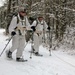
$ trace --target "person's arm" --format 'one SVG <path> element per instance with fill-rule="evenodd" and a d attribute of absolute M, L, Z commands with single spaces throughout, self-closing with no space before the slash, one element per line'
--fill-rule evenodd
<path fill-rule="evenodd" d="M 37 24 L 36 20 L 32 22 L 34 23 L 31 24 L 31 26 L 36 26 Z"/>
<path fill-rule="evenodd" d="M 35 28 L 37 24 L 36 20 L 32 23 L 31 28 L 34 32 L 36 29 L 37 28 Z"/>
<path fill-rule="evenodd" d="M 15 31 L 15 29 L 17 26 L 17 17 L 13 17 L 9 26 L 9 33 L 11 34 L 12 31 Z"/>

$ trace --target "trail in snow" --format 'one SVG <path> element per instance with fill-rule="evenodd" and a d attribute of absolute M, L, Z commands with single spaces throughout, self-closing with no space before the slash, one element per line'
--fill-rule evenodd
<path fill-rule="evenodd" d="M 52 56 L 49 56 L 49 52 L 45 47 L 44 49 L 41 45 L 40 49 L 40 53 L 43 54 L 43 57 L 39 57 L 35 56 L 32 54 L 32 59 L 28 58 L 30 57 L 30 53 L 28 51 L 32 50 L 31 49 L 31 45 L 32 44 L 28 43 L 23 54 L 24 58 L 24 59 L 28 59 L 28 62 L 17 62 L 15 61 L 16 55 L 16 50 L 13 54 L 13 60 L 7 60 L 5 55 L 5 51 L 3 54 L 0 58 L 0 75 L 75 75 L 75 67 L 72 66 L 70 65 L 71 64 L 73 65 L 75 66 L 75 62 L 75 58 L 72 56 L 70 56 L 61 52 L 62 51 L 52 51 Z M 7 37 L 2 34 L 4 33 L 1 33 L 5 30 L 1 29 L 0 30 L 0 53 L 5 46 L 8 41 L 5 41 L 5 40 Z M 10 45 L 8 45 L 7 49 L 9 49 L 11 45 L 11 43 L 10 41 Z M 66 62 L 70 63 L 69 65 Z"/>

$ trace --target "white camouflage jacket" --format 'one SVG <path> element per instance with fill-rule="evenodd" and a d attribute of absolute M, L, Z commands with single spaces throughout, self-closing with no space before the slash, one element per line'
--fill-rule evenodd
<path fill-rule="evenodd" d="M 36 28 L 36 33 L 43 33 L 44 30 L 46 33 L 48 26 L 47 24 L 43 19 L 40 23 L 38 19 L 37 21 L 35 20 L 32 24 L 31 26 L 35 26 Z"/>
<path fill-rule="evenodd" d="M 22 29 L 26 27 L 26 29 L 29 25 L 30 27 L 30 24 L 26 15 L 24 20 L 21 20 L 19 15 L 18 13 L 19 23 L 17 23 L 17 17 L 13 17 L 9 27 L 9 33 L 11 34 L 12 31 L 15 31 L 17 35 L 18 34 L 19 34 L 18 30 L 15 30 L 16 27 L 19 27 L 20 30 L 22 35 L 25 35 L 25 29 Z"/>

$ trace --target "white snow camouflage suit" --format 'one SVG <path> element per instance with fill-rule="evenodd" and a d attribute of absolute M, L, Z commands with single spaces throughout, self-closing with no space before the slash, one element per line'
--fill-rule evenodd
<path fill-rule="evenodd" d="M 36 31 L 34 33 L 33 37 L 34 41 L 34 45 L 35 53 L 38 52 L 39 54 L 39 47 L 42 43 L 43 31 L 43 27 L 45 32 L 46 31 L 47 31 L 48 24 L 47 26 L 47 24 L 43 19 L 40 23 L 38 19 L 37 21 L 35 20 L 32 25 L 32 26 L 36 26 Z"/>
<path fill-rule="evenodd" d="M 26 15 L 24 20 L 21 20 L 19 15 L 18 13 L 19 23 L 17 25 L 17 17 L 13 17 L 13 18 L 10 24 L 9 29 L 9 31 L 10 35 L 12 31 L 15 31 L 16 33 L 16 34 L 12 39 L 12 47 L 10 49 L 11 52 L 15 52 L 13 51 L 17 49 L 16 56 L 16 58 L 20 58 L 21 57 L 24 50 L 25 40 L 25 33 L 26 31 L 21 28 L 26 27 L 26 28 L 31 25 L 29 23 Z M 18 27 L 21 29 L 20 33 L 21 31 L 21 35 L 19 35 L 19 31 L 18 30 L 14 30 L 17 26 Z"/>

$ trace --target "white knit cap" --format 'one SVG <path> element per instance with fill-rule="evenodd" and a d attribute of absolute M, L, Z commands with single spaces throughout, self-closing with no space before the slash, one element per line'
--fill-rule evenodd
<path fill-rule="evenodd" d="M 19 12 L 22 12 L 20 11 L 26 12 L 26 9 L 23 7 L 19 7 Z"/>

